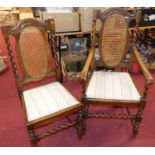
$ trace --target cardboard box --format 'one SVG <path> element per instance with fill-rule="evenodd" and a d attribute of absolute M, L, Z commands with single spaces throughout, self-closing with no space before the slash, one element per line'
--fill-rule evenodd
<path fill-rule="evenodd" d="M 19 20 L 19 13 L 14 10 L 10 11 L 0 11 L 0 25 L 2 26 L 7 25 L 11 25 L 16 24 Z"/>
<path fill-rule="evenodd" d="M 49 18 L 54 18 L 55 20 L 55 31 L 58 32 L 73 32 L 78 31 L 80 30 L 79 25 L 79 14 L 78 12 L 66 13 L 48 13 L 45 11 L 39 11 L 40 13 L 40 17 L 42 22 L 43 22 Z"/>
<path fill-rule="evenodd" d="M 33 15 L 32 9 L 29 7 L 27 7 L 23 8 L 25 7 L 21 8 L 23 7 L 19 8 L 19 16 L 20 20 L 28 18 L 34 18 Z"/>
<path fill-rule="evenodd" d="M 9 11 L 0 11 L 0 22 L 1 24 L 5 23 L 9 23 L 11 20 Z"/>
<path fill-rule="evenodd" d="M 8 11 L 12 10 L 12 7 L 0 7 L 0 10 L 3 11 Z"/>
<path fill-rule="evenodd" d="M 106 10 L 108 8 L 102 7 L 86 7 L 88 8 L 84 7 L 80 7 L 79 10 L 79 11 L 81 15 L 81 31 L 84 32 L 91 32 L 92 30 L 92 25 L 93 15 L 93 11 L 94 9 L 98 9 L 102 11 L 102 12 Z M 96 27 L 97 31 L 99 31 L 101 27 L 101 21 L 99 20 L 97 20 L 97 24 Z"/>

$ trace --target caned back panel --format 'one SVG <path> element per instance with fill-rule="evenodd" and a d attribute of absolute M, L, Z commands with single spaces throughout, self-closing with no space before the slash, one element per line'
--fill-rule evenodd
<path fill-rule="evenodd" d="M 20 35 L 19 40 L 20 53 L 22 61 L 25 71 L 28 75 L 31 78 L 35 79 L 44 77 L 47 72 L 48 66 L 48 59 L 46 43 L 44 37 L 39 29 L 35 27 L 31 26 L 24 28 Z"/>
<path fill-rule="evenodd" d="M 126 52 L 127 34 L 127 25 L 124 16 L 116 14 L 115 14 L 108 16 L 105 20 L 103 24 L 101 36 L 101 42 L 100 46 L 101 57 L 105 66 L 111 68 L 113 68 L 120 64 L 122 59 Z"/>

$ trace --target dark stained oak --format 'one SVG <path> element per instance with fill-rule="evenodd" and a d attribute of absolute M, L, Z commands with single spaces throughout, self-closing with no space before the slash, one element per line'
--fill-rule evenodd
<path fill-rule="evenodd" d="M 18 22 L 16 26 L 3 27 L 3 34 L 6 42 L 9 55 L 16 81 L 20 99 L 25 116 L 25 122 L 29 133 L 32 146 L 37 146 L 39 141 L 41 139 L 73 126 L 77 129 L 77 133 L 80 139 L 82 137 L 84 128 L 83 125 L 84 120 L 81 114 L 83 109 L 83 104 L 79 102 L 79 103 L 59 111 L 52 113 L 40 118 L 30 121 L 28 120 L 28 116 L 25 101 L 23 94 L 23 86 L 28 85 L 26 84 L 38 82 L 44 79 L 54 76 L 56 77 L 56 81 L 61 81 L 61 69 L 59 59 L 59 53 L 58 48 L 55 41 L 55 24 L 53 19 L 50 19 L 44 24 L 34 19 L 25 19 Z M 42 127 L 48 124 L 66 117 L 69 121 L 69 122 L 49 131 L 38 134 L 35 133 L 35 128 Z M 15 52 L 13 52 L 9 38 L 10 36 L 14 37 L 16 42 Z M 76 112 L 77 116 L 76 120 L 71 121 L 68 117 Z M 52 61 L 54 61 L 55 67 L 57 69 L 52 69 Z M 52 53 L 54 54 L 52 60 Z M 49 43 L 48 40 L 48 34 L 49 36 Z"/>

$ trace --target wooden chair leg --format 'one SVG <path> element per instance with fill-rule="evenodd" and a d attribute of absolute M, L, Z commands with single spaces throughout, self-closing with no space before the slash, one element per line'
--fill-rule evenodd
<path fill-rule="evenodd" d="M 86 125 L 86 121 L 84 117 L 84 113 L 85 112 L 81 111 L 78 113 L 77 124 L 77 132 L 79 139 L 82 139 L 82 137 L 85 133 Z"/>
<path fill-rule="evenodd" d="M 138 133 L 138 130 L 142 120 L 143 109 L 145 108 L 141 107 L 138 109 L 138 111 L 134 120 L 133 129 L 133 134 L 135 137 Z"/>
<path fill-rule="evenodd" d="M 34 129 L 29 129 L 29 135 L 31 144 L 33 147 L 37 147 L 38 145 L 39 140 L 40 140 L 37 136 L 34 131 Z"/>
<path fill-rule="evenodd" d="M 83 136 L 85 134 L 86 130 L 86 124 L 85 111 L 82 111 L 82 120 L 83 132 Z"/>
<path fill-rule="evenodd" d="M 84 117 L 86 120 L 89 116 L 89 104 L 85 104 L 84 107 L 83 111 L 84 115 Z"/>
<path fill-rule="evenodd" d="M 89 110 L 89 104 L 86 103 L 84 98 L 82 98 L 81 101 L 84 105 L 83 110 L 83 115 L 84 119 L 87 119 L 88 118 Z"/>

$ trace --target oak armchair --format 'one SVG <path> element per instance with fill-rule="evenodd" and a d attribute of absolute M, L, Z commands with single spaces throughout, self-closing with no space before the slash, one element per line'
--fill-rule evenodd
<path fill-rule="evenodd" d="M 73 126 L 77 129 L 77 132 L 80 138 L 82 136 L 83 128 L 82 126 L 83 122 L 82 111 L 83 105 L 74 97 L 71 94 L 59 81 L 61 81 L 61 70 L 59 60 L 59 54 L 58 49 L 55 42 L 54 29 L 54 20 L 50 19 L 44 24 L 34 19 L 26 19 L 21 21 L 14 27 L 6 27 L 3 29 L 5 40 L 6 41 L 11 63 L 15 77 L 20 99 L 25 116 L 26 127 L 27 127 L 32 145 L 36 146 L 40 140 L 46 137 Z M 36 129 L 63 118 L 67 118 L 69 122 L 51 130 L 43 133 L 36 133 Z M 56 82 L 48 82 L 48 84 L 33 86 L 39 82 L 48 78 L 52 78 L 56 77 Z M 14 37 L 16 42 L 15 49 L 15 53 L 12 49 L 10 40 L 10 36 Z M 77 114 L 77 118 L 73 120 L 69 119 L 69 116 L 76 113 Z M 47 37 L 47 31 L 50 36 L 50 46 Z M 51 52 L 51 48 L 54 54 L 54 58 L 52 60 Z M 54 60 L 55 68 L 56 69 L 52 69 L 53 63 Z M 32 84 L 31 88 L 26 86 Z"/>
<path fill-rule="evenodd" d="M 141 122 L 144 108 L 145 109 L 147 92 L 149 85 L 153 82 L 153 78 L 142 62 L 136 47 L 132 44 L 130 48 L 131 50 L 130 57 L 127 64 L 125 60 L 127 52 L 128 42 L 128 23 L 130 16 L 126 11 L 121 8 L 111 8 L 101 13 L 99 10 L 94 11 L 93 27 L 92 34 L 92 43 L 87 60 L 83 69 L 80 76 L 81 76 L 82 85 L 83 85 L 82 101 L 85 107 L 85 118 L 99 118 L 126 119 L 130 119 L 133 127 L 132 131 L 134 136 L 138 133 L 138 129 Z M 142 93 L 137 89 L 132 79 L 132 66 L 135 61 L 140 68 L 140 70 L 143 74 L 145 78 L 145 84 L 144 89 Z M 98 70 L 93 71 L 94 58 L 96 42 L 95 40 L 96 36 L 96 20 L 99 19 L 102 23 L 102 27 L 99 33 L 99 44 L 100 62 L 102 63 L 102 67 L 100 66 Z M 88 108 L 92 105 L 103 105 L 103 107 L 108 106 L 114 108 L 125 108 L 127 111 L 127 113 L 119 113 L 93 112 Z M 132 108 L 136 109 L 136 113 L 130 112 Z"/>

